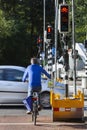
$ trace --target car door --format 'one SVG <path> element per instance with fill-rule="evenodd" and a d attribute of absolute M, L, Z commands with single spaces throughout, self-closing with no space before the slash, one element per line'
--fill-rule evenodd
<path fill-rule="evenodd" d="M 0 94 L 1 100 L 0 98 L 0 103 L 14 103 L 12 104 L 16 103 L 16 104 L 18 103 L 22 103 L 22 101 L 27 95 L 27 90 L 28 84 L 23 82 L 22 83 L 22 79 L 24 71 L 22 71 L 14 69 L 4 69 L 4 73 L 3 80 L 0 81 Z"/>

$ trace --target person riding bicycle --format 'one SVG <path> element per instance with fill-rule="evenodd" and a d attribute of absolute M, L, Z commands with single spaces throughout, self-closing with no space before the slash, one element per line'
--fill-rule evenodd
<path fill-rule="evenodd" d="M 25 82 L 27 78 L 29 82 L 28 83 L 28 97 L 30 97 L 31 96 L 33 91 L 37 91 L 40 92 L 41 90 L 41 75 L 42 73 L 46 75 L 49 79 L 51 79 L 51 75 L 44 69 L 42 69 L 44 68 L 39 65 L 39 60 L 36 58 L 31 58 L 31 65 L 28 66 L 25 71 L 23 76 L 22 81 Z M 29 106 L 30 108 L 29 112 L 28 110 L 27 112 L 28 114 L 31 113 L 31 106 Z"/>

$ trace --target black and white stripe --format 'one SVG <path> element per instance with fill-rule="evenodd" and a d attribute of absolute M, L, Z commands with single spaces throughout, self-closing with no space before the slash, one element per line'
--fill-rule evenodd
<path fill-rule="evenodd" d="M 40 51 L 40 65 L 43 66 L 43 64 L 42 61 L 43 63 L 42 53 Z"/>
<path fill-rule="evenodd" d="M 68 69 L 69 71 L 68 65 L 69 67 L 69 60 L 68 51 L 68 47 L 66 43 L 64 46 L 65 51 L 64 55 L 64 59 L 65 71 L 65 76 L 64 80 L 65 88 L 65 96 L 67 99 L 68 95 L 68 80 L 69 76 L 68 78 L 69 73 Z"/>
<path fill-rule="evenodd" d="M 48 70 L 49 74 L 52 74 L 52 50 L 51 46 L 48 46 Z"/>
<path fill-rule="evenodd" d="M 65 72 L 65 77 L 64 81 L 65 87 L 65 97 L 68 97 L 68 72 Z"/>

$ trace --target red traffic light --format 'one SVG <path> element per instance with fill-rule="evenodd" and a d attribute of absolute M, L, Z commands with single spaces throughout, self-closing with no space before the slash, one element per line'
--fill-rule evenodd
<path fill-rule="evenodd" d="M 41 43 L 41 39 L 38 39 L 37 42 L 40 43 Z"/>
<path fill-rule="evenodd" d="M 43 43 L 42 42 L 42 40 L 40 36 L 37 40 L 37 44 Z"/>
<path fill-rule="evenodd" d="M 66 4 L 61 4 L 59 7 L 59 12 L 60 10 L 59 15 L 60 13 L 59 18 L 60 22 L 59 26 L 60 24 L 59 29 L 60 33 L 68 33 L 69 31 L 69 6 Z"/>
<path fill-rule="evenodd" d="M 52 28 L 53 27 L 49 26 L 47 28 L 47 33 L 51 33 L 52 32 Z"/>
<path fill-rule="evenodd" d="M 52 30 L 51 27 L 48 27 L 47 30 L 48 33 L 51 33 Z"/>
<path fill-rule="evenodd" d="M 47 39 L 52 39 L 53 37 L 53 29 L 51 25 L 48 25 L 47 28 Z"/>
<path fill-rule="evenodd" d="M 61 12 L 64 13 L 68 13 L 68 6 L 61 6 Z"/>

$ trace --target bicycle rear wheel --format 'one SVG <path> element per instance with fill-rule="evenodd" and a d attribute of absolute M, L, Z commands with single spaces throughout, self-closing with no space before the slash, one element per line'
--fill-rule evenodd
<path fill-rule="evenodd" d="M 37 116 L 35 111 L 34 113 L 33 120 L 34 121 L 34 125 L 36 125 L 36 120 Z"/>
<path fill-rule="evenodd" d="M 33 111 L 32 116 L 32 120 L 34 123 L 35 126 L 36 124 L 37 112 L 37 105 L 34 101 L 33 106 Z"/>
<path fill-rule="evenodd" d="M 32 121 L 34 121 L 34 115 L 32 111 Z"/>

